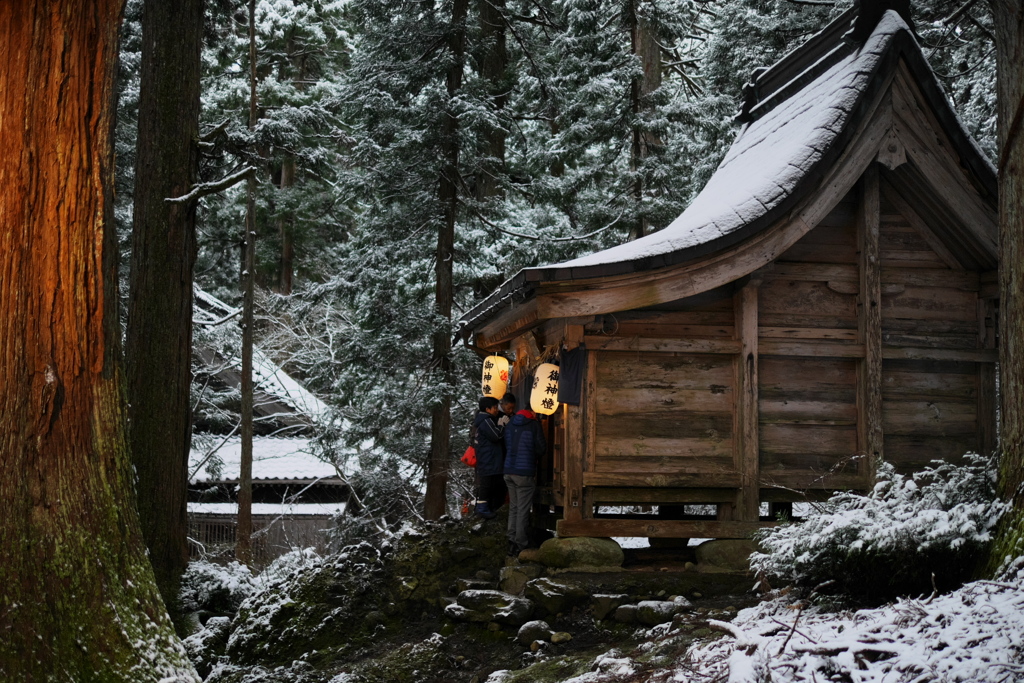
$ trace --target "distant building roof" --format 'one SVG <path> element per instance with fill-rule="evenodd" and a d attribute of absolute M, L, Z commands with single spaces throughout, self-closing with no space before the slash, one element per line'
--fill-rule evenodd
<path fill-rule="evenodd" d="M 256 516 L 281 516 L 285 517 L 302 516 L 335 516 L 343 513 L 346 505 L 343 501 L 333 503 L 298 503 L 286 504 L 252 503 L 252 514 Z M 210 503 L 188 502 L 188 514 L 199 515 L 205 514 L 214 515 L 236 515 L 238 510 L 238 503 Z"/>
<path fill-rule="evenodd" d="M 254 437 L 253 442 L 253 457 L 252 474 L 253 480 L 265 483 L 274 482 L 328 480 L 340 480 L 334 466 L 314 456 L 309 439 L 298 438 Z M 189 471 L 191 482 L 208 484 L 238 481 L 240 474 L 241 452 L 241 437 L 230 437 L 225 440 L 215 442 L 216 460 L 207 457 L 208 450 L 194 446 L 190 454 Z M 216 464 L 220 470 L 212 471 L 212 464 Z"/>

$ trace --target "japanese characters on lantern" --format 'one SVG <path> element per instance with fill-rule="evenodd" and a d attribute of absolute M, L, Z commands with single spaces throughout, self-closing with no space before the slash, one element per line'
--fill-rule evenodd
<path fill-rule="evenodd" d="M 553 414 L 559 408 L 558 393 L 559 367 L 550 363 L 542 363 L 535 371 L 530 398 L 531 409 L 536 413 L 547 415 Z"/>
<path fill-rule="evenodd" d="M 500 400 L 507 391 L 509 379 L 509 363 L 506 358 L 496 355 L 486 357 L 483 364 L 481 387 L 483 395 L 496 398 Z"/>

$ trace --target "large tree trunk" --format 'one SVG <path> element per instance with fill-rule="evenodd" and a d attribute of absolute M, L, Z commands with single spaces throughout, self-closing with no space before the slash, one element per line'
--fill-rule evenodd
<path fill-rule="evenodd" d="M 989 569 L 994 574 L 1009 559 L 1024 556 L 1024 11 L 1019 0 L 990 0 L 994 12 L 998 70 L 997 83 L 999 133 L 1000 289 L 1000 317 L 1001 451 L 1000 487 L 1003 495 L 1013 506 L 1003 521 L 991 555 Z"/>
<path fill-rule="evenodd" d="M 505 0 L 478 0 L 479 20 L 483 50 L 479 60 L 479 73 L 488 85 L 490 98 L 496 111 L 502 111 L 506 106 L 510 84 L 507 77 L 508 57 L 505 24 Z M 481 144 L 483 153 L 487 160 L 483 165 L 476 182 L 476 199 L 484 200 L 502 194 L 499 179 L 504 173 L 506 146 L 506 131 L 500 127 L 495 127 L 487 131 Z"/>
<path fill-rule="evenodd" d="M 174 3 L 146 0 L 142 18 L 142 53 L 129 308 L 126 342 L 126 367 L 132 459 L 136 470 L 140 521 L 161 594 L 177 624 L 182 622 L 177 605 L 180 580 L 188 561 L 187 532 L 187 471 L 192 419 L 190 401 L 192 332 L 192 293 L 195 256 L 195 203 L 168 203 L 166 198 L 185 196 L 197 180 L 200 62 L 203 28 L 203 0 L 180 0 Z"/>
<path fill-rule="evenodd" d="M 632 173 L 636 174 L 633 186 L 633 197 L 637 214 L 636 220 L 630 227 L 628 239 L 633 240 L 645 236 L 649 230 L 649 222 L 643 212 L 643 200 L 645 188 L 641 173 L 643 162 L 649 155 L 657 140 L 648 132 L 643 130 L 639 122 L 641 115 L 650 110 L 649 96 L 661 86 L 661 50 L 653 28 L 647 19 L 637 13 L 638 0 L 632 0 L 627 5 L 629 11 L 626 17 L 630 33 L 632 54 L 638 57 L 642 70 L 642 75 L 632 80 L 630 98 L 632 111 L 637 120 L 632 132 L 630 165 Z"/>
<path fill-rule="evenodd" d="M 243 293 L 241 372 L 241 455 L 239 485 L 237 500 L 238 507 L 235 556 L 241 562 L 249 566 L 253 561 L 252 543 L 252 475 L 254 420 L 254 389 L 253 366 L 254 326 L 254 295 L 256 271 L 256 232 L 255 213 L 256 179 L 254 173 L 247 178 L 247 199 L 243 246 L 243 266 L 241 282 Z M 258 111 L 256 89 L 256 51 L 255 0 L 248 1 L 249 72 L 249 131 L 254 129 L 258 119 Z"/>
<path fill-rule="evenodd" d="M 427 519 L 437 519 L 445 513 L 450 457 L 451 392 L 454 383 L 454 377 L 451 356 L 451 326 L 439 323 L 433 337 L 432 367 L 439 373 L 444 386 L 441 397 L 432 414 L 431 446 L 427 472 L 424 514 Z M 454 113 L 448 112 L 444 119 L 442 134 L 442 154 L 443 164 L 439 180 L 439 200 L 443 214 L 439 229 L 435 259 L 435 312 L 442 321 L 450 321 L 453 307 L 453 289 L 454 233 L 458 201 L 459 147 L 457 135 L 458 127 Z M 454 98 L 461 87 L 465 47 L 465 27 L 469 0 L 454 0 L 452 12 L 452 28 L 447 46 L 452 54 L 452 61 L 447 74 L 447 91 L 450 98 Z"/>
<path fill-rule="evenodd" d="M 5 319 L 0 331 L 0 576 L 0 677 L 6 681 L 115 681 L 198 680 L 177 640 L 158 593 L 140 532 L 126 437 L 117 309 L 116 242 L 112 212 L 113 164 L 113 83 L 122 0 L 69 1 L 0 2 L 0 184 L 0 307 Z"/>

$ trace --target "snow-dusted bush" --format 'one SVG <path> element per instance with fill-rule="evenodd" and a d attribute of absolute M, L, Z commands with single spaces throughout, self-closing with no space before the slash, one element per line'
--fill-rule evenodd
<path fill-rule="evenodd" d="M 850 492 L 838 493 L 803 521 L 760 531 L 756 539 L 765 552 L 752 555 L 751 566 L 765 576 L 802 586 L 814 586 L 831 580 L 832 590 L 842 592 L 859 601 L 878 602 L 897 596 L 931 592 L 933 584 L 941 590 L 954 588 L 968 578 L 1004 508 L 995 493 L 996 468 L 994 460 L 968 454 L 960 466 L 936 460 L 930 467 L 910 475 L 897 474 L 891 463 L 880 464 L 875 488 L 866 496 Z"/>
<path fill-rule="evenodd" d="M 224 565 L 220 565 L 206 561 L 196 561 L 189 564 L 182 578 L 180 598 L 183 609 L 189 612 L 205 613 L 209 615 L 234 616 L 240 605 L 256 589 L 253 576 L 248 567 L 235 562 Z"/>

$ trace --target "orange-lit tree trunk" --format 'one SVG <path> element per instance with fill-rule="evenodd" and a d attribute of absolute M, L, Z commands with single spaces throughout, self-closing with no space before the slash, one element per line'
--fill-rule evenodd
<path fill-rule="evenodd" d="M 175 621 L 182 621 L 176 604 L 181 577 L 188 563 L 186 498 L 192 415 L 190 401 L 192 333 L 192 293 L 195 256 L 195 202 L 166 202 L 166 198 L 186 196 L 197 181 L 200 63 L 203 28 L 203 0 L 147 0 L 143 6 L 141 76 L 134 201 L 130 292 L 126 344 L 126 369 L 132 458 L 136 471 L 141 525 L 161 593 Z"/>
<path fill-rule="evenodd" d="M 117 681 L 198 680 L 187 661 L 158 594 L 140 533 L 127 448 L 117 315 L 116 244 L 112 216 L 113 80 L 122 0 L 0 2 L 0 156 L 0 308 L 4 315 L 0 331 L 0 679 L 7 681 Z"/>

